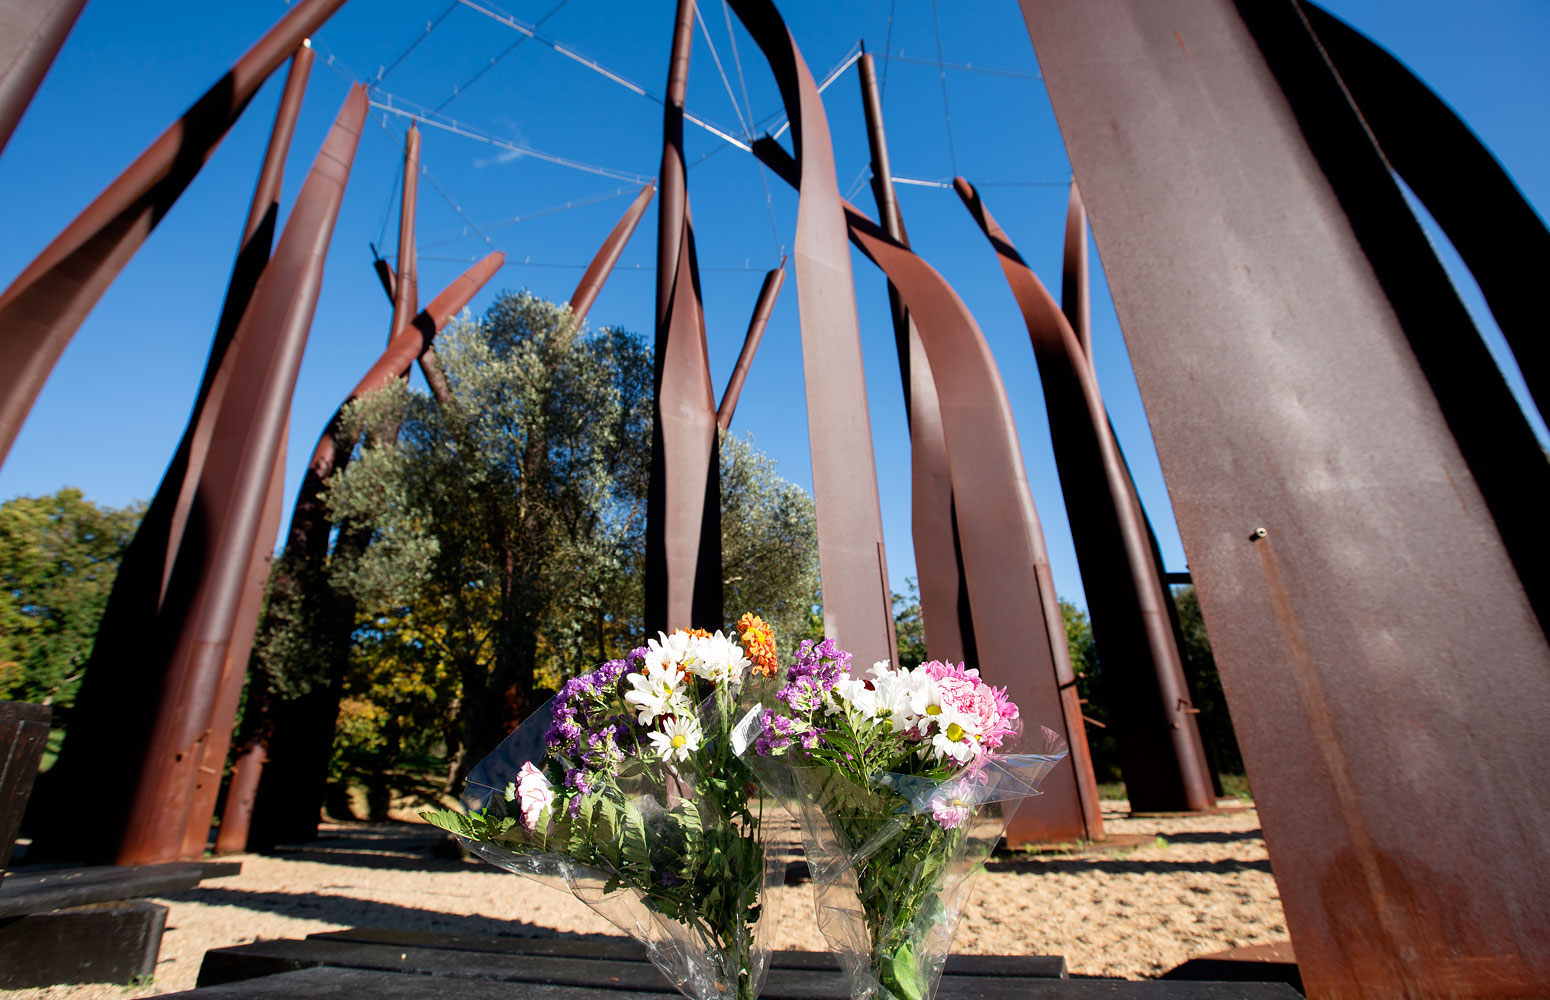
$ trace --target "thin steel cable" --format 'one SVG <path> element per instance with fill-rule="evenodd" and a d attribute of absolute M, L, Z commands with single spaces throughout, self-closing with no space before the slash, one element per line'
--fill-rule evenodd
<path fill-rule="evenodd" d="M 558 214 L 571 209 L 580 208 L 614 199 L 634 189 L 621 187 L 609 191 L 579 199 L 574 199 L 505 219 L 492 223 L 486 223 L 482 228 L 486 233 L 543 217 Z M 439 237 L 420 244 L 421 249 L 431 249 L 460 241 L 474 235 L 466 229 L 454 236 Z"/>
<path fill-rule="evenodd" d="M 852 201 L 862 186 L 871 176 L 871 165 L 864 165 L 858 173 L 856 177 L 848 189 L 844 197 L 846 201 Z"/>
<path fill-rule="evenodd" d="M 537 261 L 528 258 L 519 260 L 508 259 L 501 267 L 537 267 L 576 270 L 584 270 L 592 265 L 588 263 L 570 263 L 546 261 Z M 700 272 L 732 272 L 762 274 L 772 269 L 748 263 L 744 265 L 713 265 L 697 267 Z M 476 262 L 479 258 L 475 256 L 453 256 L 421 255 L 418 260 L 463 263 Z M 610 270 L 617 271 L 655 272 L 655 265 L 618 263 Z"/>
<path fill-rule="evenodd" d="M 891 0 L 883 50 L 885 56 L 880 87 L 880 93 L 879 100 L 880 104 L 885 100 L 888 76 L 888 65 L 887 54 L 891 49 L 891 41 L 897 0 Z"/>
<path fill-rule="evenodd" d="M 391 63 L 384 67 L 380 67 L 373 82 L 380 83 L 400 65 L 421 43 L 425 41 L 456 8 L 457 4 L 454 0 L 434 22 L 427 22 L 424 31 L 404 49 L 400 53 Z"/>
<path fill-rule="evenodd" d="M 728 34 L 729 44 L 733 57 L 749 125 L 748 135 L 751 139 L 753 115 L 744 73 L 733 27 L 731 12 L 726 0 L 722 0 L 721 4 Z M 784 244 L 781 238 L 773 207 L 771 190 L 764 164 L 756 159 L 774 243 L 778 254 L 784 255 Z"/>
<path fill-rule="evenodd" d="M 695 17 L 725 88 L 735 113 L 738 118 L 744 139 L 751 141 L 750 123 L 744 118 L 743 111 L 739 105 L 703 17 L 698 2 L 694 6 Z"/>
<path fill-rule="evenodd" d="M 375 246 L 384 245 L 388 226 L 391 220 L 393 206 L 403 175 L 402 162 L 393 175 L 393 180 L 389 190 L 382 214 L 382 220 Z M 386 118 L 384 114 L 382 124 L 386 132 Z M 390 138 L 392 133 L 388 132 Z"/>
<path fill-rule="evenodd" d="M 488 60 L 486 64 L 466 80 L 454 86 L 452 92 L 431 110 L 439 112 L 479 80 L 504 59 L 528 40 L 528 36 L 523 35 L 497 55 Z M 570 2 L 570 0 L 561 0 L 534 24 L 535 28 L 542 26 Z"/>
<path fill-rule="evenodd" d="M 939 70 L 944 112 L 944 118 L 953 173 L 956 176 L 959 172 L 956 157 L 956 151 L 952 131 L 947 82 L 945 66 Z M 932 12 L 935 35 L 938 62 L 942 64 L 943 58 L 940 25 L 937 0 L 932 0 Z"/>
<path fill-rule="evenodd" d="M 848 53 L 846 58 L 833 68 L 816 89 L 821 94 L 830 86 L 848 69 L 857 62 L 862 54 L 862 45 L 858 42 Z M 773 138 L 778 139 L 789 129 L 790 123 L 789 119 L 773 134 Z"/>
<path fill-rule="evenodd" d="M 971 63 L 964 64 L 950 63 L 929 59 L 907 56 L 902 49 L 898 54 L 892 55 L 885 53 L 882 57 L 885 63 L 885 74 L 887 64 L 895 61 L 935 67 L 941 69 L 1001 76 L 1018 79 L 1033 80 L 1042 80 L 1042 74 L 1035 72 L 1017 71 L 975 66 Z"/>
<path fill-rule="evenodd" d="M 453 210 L 462 219 L 493 249 L 497 249 L 492 241 L 473 220 L 464 213 L 460 205 L 452 199 L 437 181 L 426 166 L 422 163 L 420 167 L 420 175 L 429 183 L 432 188 Z M 392 138 L 393 133 L 388 124 L 385 115 L 380 121 L 381 128 Z"/>

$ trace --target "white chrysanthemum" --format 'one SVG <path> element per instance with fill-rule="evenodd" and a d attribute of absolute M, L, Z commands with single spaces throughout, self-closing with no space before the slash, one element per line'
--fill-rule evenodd
<path fill-rule="evenodd" d="M 659 658 L 654 661 L 649 655 L 644 662 L 645 671 L 626 675 L 632 690 L 625 692 L 624 699 L 637 713 L 637 722 L 643 726 L 652 724 L 659 715 L 671 714 L 688 708 L 685 678 L 676 665 Z"/>
<path fill-rule="evenodd" d="M 978 718 L 945 707 L 936 718 L 937 728 L 931 739 L 931 747 L 939 759 L 951 759 L 963 764 L 974 758 L 980 751 L 980 728 Z"/>
<path fill-rule="evenodd" d="M 853 677 L 845 671 L 835 683 L 832 690 L 833 706 L 829 714 L 843 709 L 868 720 L 877 715 L 877 700 L 874 691 L 868 688 L 865 679 Z"/>
<path fill-rule="evenodd" d="M 714 635 L 689 637 L 686 665 L 690 672 L 718 684 L 740 685 L 747 669 L 751 664 L 740 645 L 718 630 Z"/>
<path fill-rule="evenodd" d="M 670 635 L 659 632 L 659 639 L 647 639 L 648 651 L 643 663 L 648 669 L 652 664 L 669 665 L 675 668 L 684 668 L 690 655 L 691 636 L 682 630 L 677 630 Z"/>
<path fill-rule="evenodd" d="M 922 667 L 916 667 L 905 682 L 910 709 L 924 729 L 930 730 L 935 727 L 943 713 L 949 710 L 944 703 L 940 687 L 935 678 L 931 677 Z"/>
<path fill-rule="evenodd" d="M 911 728 L 916 724 L 918 715 L 911 705 L 912 684 L 909 672 L 892 669 L 887 661 L 880 661 L 871 668 L 872 699 L 874 707 L 873 717 L 887 720 L 895 733 Z"/>
<path fill-rule="evenodd" d="M 666 719 L 662 731 L 649 732 L 649 738 L 655 751 L 665 760 L 671 762 L 683 762 L 701 745 L 702 732 L 698 723 L 692 716 L 681 715 Z"/>

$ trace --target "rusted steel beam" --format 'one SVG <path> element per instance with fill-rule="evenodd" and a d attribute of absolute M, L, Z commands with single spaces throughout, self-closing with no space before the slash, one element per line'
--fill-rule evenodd
<path fill-rule="evenodd" d="M 351 91 L 312 168 L 233 340 L 241 345 L 233 379 L 216 422 L 192 510 L 149 650 L 148 669 L 164 682 L 121 831 L 97 831 L 115 846 L 115 864 L 145 864 L 174 860 L 181 848 L 201 745 L 209 736 L 226 656 L 251 561 L 277 451 L 321 283 L 322 266 L 367 109 L 366 91 L 357 85 Z"/>
<path fill-rule="evenodd" d="M 938 660 L 976 662 L 972 613 L 965 584 L 951 482 L 936 387 L 928 359 L 897 289 L 889 281 L 887 285 L 911 438 L 912 504 L 912 536 L 928 655 Z M 873 57 L 864 52 L 857 64 L 871 157 L 872 187 L 882 227 L 896 242 L 908 248 L 909 242 L 894 190 Z"/>
<path fill-rule="evenodd" d="M 407 375 L 416 358 L 422 358 L 439 330 L 452 320 L 500 269 L 505 255 L 495 251 L 471 267 L 434 299 L 407 328 L 402 328 L 341 404 L 319 436 L 295 503 L 285 542 L 285 570 L 274 580 L 276 590 L 306 586 L 317 579 L 304 570 L 322 568 L 332 527 L 321 497 L 329 477 L 348 462 L 352 450 L 339 432 L 345 407 L 354 401 Z M 265 796 L 270 803 L 288 800 L 291 810 L 315 818 L 321 799 L 321 770 L 327 763 L 304 747 L 301 752 L 273 742 L 308 738 L 312 729 L 310 711 L 302 711 L 300 721 L 288 717 L 295 714 L 257 673 L 253 675 L 248 706 L 216 847 L 218 854 L 247 850 L 255 807 L 272 747 L 287 769 L 283 786 Z M 284 816 L 270 827 L 297 826 Z M 315 762 L 318 775 L 308 769 Z"/>
<path fill-rule="evenodd" d="M 1383 155 L 1442 228 L 1476 280 L 1514 356 L 1541 415 L 1550 420 L 1550 343 L 1544 335 L 1543 279 L 1550 267 L 1550 231 L 1488 149 L 1442 100 L 1390 53 L 1315 5 L 1303 2 L 1299 7 Z"/>
<path fill-rule="evenodd" d="M 1092 360 L 1089 267 L 1086 211 L 1077 185 L 1072 183 L 1069 194 L 1063 253 L 1061 308 L 1086 357 Z"/>
<path fill-rule="evenodd" d="M 733 0 L 730 5 L 765 55 L 779 88 L 791 128 L 799 197 L 794 251 L 818 531 L 825 631 L 863 663 L 898 658 L 861 350 L 844 213 L 836 181 L 828 123 L 817 86 L 781 16 L 770 0 Z"/>
<path fill-rule="evenodd" d="M 389 330 L 389 342 L 405 324 L 409 323 L 418 311 L 417 262 L 414 233 L 419 168 L 420 130 L 411 123 L 405 137 L 397 263 L 393 291 L 393 313 Z"/>
<path fill-rule="evenodd" d="M 0 295 L 0 413 L 0 463 L 5 457 L 57 359 L 97 300 L 201 168 L 262 83 L 344 0 L 302 0 L 89 206 Z"/>
<path fill-rule="evenodd" d="M 685 98 L 693 36 L 694 0 L 678 0 L 664 108 L 664 135 L 660 182 L 655 335 L 655 415 L 648 495 L 645 618 L 648 633 L 676 627 L 706 626 L 722 621 L 718 443 L 714 392 L 711 383 L 682 143 Z"/>
<path fill-rule="evenodd" d="M 991 243 L 1021 311 L 1034 348 L 1062 490 L 1084 584 L 1131 807 L 1135 811 L 1207 811 L 1217 804 L 1168 610 L 1171 600 L 1157 575 L 1151 544 L 1127 473 L 1113 437 L 1089 357 L 1066 318 L 967 180 L 956 178 L 954 187 Z"/>
<path fill-rule="evenodd" d="M 0 0 L 0 153 L 5 146 L 78 17 L 86 0 Z"/>
<path fill-rule="evenodd" d="M 726 433 L 732 419 L 742 388 L 785 279 L 784 256 L 779 267 L 768 272 L 761 287 L 745 338 L 742 350 L 722 396 L 717 412 L 717 423 L 721 433 Z"/>
<path fill-rule="evenodd" d="M 91 774 L 104 754 L 130 756 L 143 751 L 154 693 L 149 691 L 132 652 L 142 647 L 147 623 L 156 621 L 181 547 L 214 430 L 243 348 L 235 336 L 269 256 L 277 217 L 283 170 L 313 59 L 312 49 L 302 46 L 293 58 L 245 223 L 231 277 L 191 419 L 119 569 L 97 633 L 95 648 L 102 650 L 101 667 L 88 670 L 72 714 L 77 721 L 56 765 L 62 774 Z M 43 838 L 45 850 L 66 857 L 85 849 L 71 843 L 71 830 L 51 831 Z M 122 782 L 108 795 L 128 795 Z"/>
<path fill-rule="evenodd" d="M 636 228 L 655 192 L 655 183 L 647 183 L 642 189 L 616 225 L 595 256 L 579 282 L 570 299 L 571 309 L 578 325 L 582 323 Z"/>
<path fill-rule="evenodd" d="M 890 278 L 913 317 L 942 402 L 939 409 L 958 514 L 965 575 L 974 621 L 985 623 L 975 637 L 982 674 L 1008 689 L 1028 725 L 1047 725 L 1068 740 L 1071 765 L 1062 764 L 1041 787 L 1047 794 L 1017 814 L 1006 835 L 1010 844 L 1104 838 L 1101 812 L 1063 625 L 1038 516 L 1028 485 L 1012 414 L 995 361 L 975 321 L 953 289 L 929 264 L 891 237 L 861 211 L 842 201 L 849 238 Z M 752 144 L 755 155 L 790 184 L 798 177 L 796 164 L 777 143 L 767 137 Z"/>
<path fill-rule="evenodd" d="M 451 399 L 451 391 L 433 344 L 428 340 L 423 351 L 417 360 L 421 371 L 433 396 L 439 404 L 446 405 Z M 379 257 L 374 260 L 374 268 L 390 303 L 396 302 L 396 278 L 393 267 Z"/>
<path fill-rule="evenodd" d="M 1543 996 L 1550 981 L 1550 865 L 1539 833 L 1550 826 L 1550 649 L 1544 633 L 1542 516 L 1550 469 L 1366 127 L 1295 4 L 1260 0 L 1025 0 L 1022 8 L 1091 223 L 1144 401 L 1255 795 L 1307 995 L 1317 997 Z"/>

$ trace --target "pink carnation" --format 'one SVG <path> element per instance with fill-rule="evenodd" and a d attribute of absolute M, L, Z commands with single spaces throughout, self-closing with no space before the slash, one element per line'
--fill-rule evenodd
<path fill-rule="evenodd" d="M 1005 688 L 995 688 L 982 680 L 977 669 L 966 669 L 961 662 L 956 667 L 939 661 L 931 661 L 922 665 L 922 669 L 937 681 L 944 703 L 957 711 L 977 719 L 980 724 L 980 742 L 988 750 L 998 750 L 1007 736 L 1016 734 L 1020 727 L 1016 724 L 1019 714 L 1017 706 L 1008 699 Z"/>
<path fill-rule="evenodd" d="M 954 829 L 961 825 L 967 819 L 969 810 L 967 806 L 961 803 L 933 802 L 932 807 L 933 817 L 943 829 Z"/>
<path fill-rule="evenodd" d="M 524 763 L 519 772 L 516 791 L 516 796 L 520 804 L 522 825 L 529 831 L 533 831 L 542 812 L 552 804 L 554 797 L 552 785 L 546 775 L 529 761 Z"/>

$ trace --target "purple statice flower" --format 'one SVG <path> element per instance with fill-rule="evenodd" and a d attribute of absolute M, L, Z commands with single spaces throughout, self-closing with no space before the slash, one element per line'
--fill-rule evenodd
<path fill-rule="evenodd" d="M 806 750 L 811 750 L 816 748 L 820 742 L 821 734 L 818 730 L 811 730 L 801 735 L 801 746 Z"/>
<path fill-rule="evenodd" d="M 815 644 L 812 640 L 803 640 L 799 645 L 796 659 L 787 672 L 787 682 L 777 693 L 776 697 L 798 712 L 810 715 L 821 708 L 827 695 L 839 679 L 848 669 L 851 659 L 850 653 L 838 648 L 831 637 Z"/>
<path fill-rule="evenodd" d="M 566 772 L 565 781 L 567 786 L 574 789 L 582 796 L 592 791 L 592 786 L 585 771 L 579 768 L 571 768 Z"/>
<path fill-rule="evenodd" d="M 607 726 L 587 737 L 587 749 L 581 755 L 581 760 L 593 774 L 605 774 L 609 776 L 616 776 L 624 758 L 615 740 L 615 731 L 613 726 Z"/>
<path fill-rule="evenodd" d="M 776 714 L 773 709 L 766 709 L 760 717 L 761 732 L 755 741 L 755 753 L 761 756 L 769 756 L 773 753 L 785 749 L 791 742 L 790 735 L 795 721 L 788 717 Z"/>

